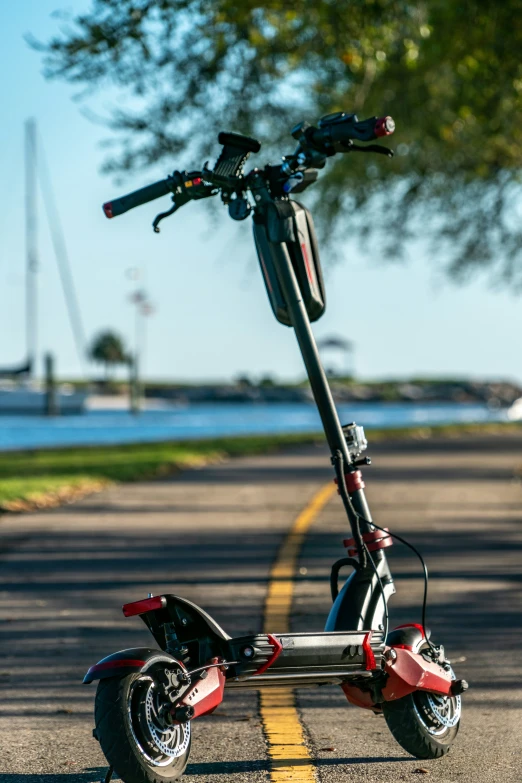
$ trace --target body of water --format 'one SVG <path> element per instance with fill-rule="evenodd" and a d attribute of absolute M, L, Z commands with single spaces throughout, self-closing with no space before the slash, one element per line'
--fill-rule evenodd
<path fill-rule="evenodd" d="M 312 404 L 300 403 L 283 403 L 279 404 L 205 404 L 143 412 L 135 415 L 122 411 L 90 411 L 82 415 L 51 418 L 31 416 L 0 416 L 0 450 L 84 445 L 115 444 L 172 440 L 186 440 L 222 436 L 257 434 L 312 432 L 321 430 L 319 415 Z M 479 404 L 447 403 L 440 404 L 402 403 L 352 403 L 337 406 L 342 423 L 355 421 L 368 429 L 443 424 L 463 422 L 469 423 L 507 420 L 506 410 L 495 410 Z"/>

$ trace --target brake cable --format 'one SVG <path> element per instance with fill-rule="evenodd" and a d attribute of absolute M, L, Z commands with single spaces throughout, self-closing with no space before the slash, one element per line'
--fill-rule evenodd
<path fill-rule="evenodd" d="M 360 548 L 358 539 L 360 535 L 360 542 L 365 555 L 364 560 L 360 558 L 360 563 L 363 568 L 369 561 L 376 575 L 383 599 L 385 614 L 385 630 L 384 641 L 387 637 L 389 626 L 389 613 L 383 584 L 376 565 L 367 546 L 360 532 L 359 522 L 363 522 L 396 539 L 413 551 L 420 561 L 423 569 L 424 585 L 422 608 L 422 619 L 421 624 L 425 640 L 436 659 L 440 653 L 428 637 L 426 626 L 426 615 L 428 592 L 429 576 L 426 564 L 420 552 L 411 544 L 401 536 L 383 528 L 372 521 L 368 520 L 356 510 L 349 495 L 344 474 L 344 470 L 338 471 L 338 465 L 342 466 L 343 460 L 342 452 L 338 450 L 335 454 L 334 466 L 336 471 L 341 497 L 350 518 L 353 514 L 357 519 L 357 524 L 353 526 L 354 538 L 359 554 Z"/>
<path fill-rule="evenodd" d="M 422 618 L 421 623 L 425 639 L 435 657 L 438 657 L 438 650 L 432 643 L 429 638 L 426 629 L 426 614 L 428 591 L 429 576 L 427 566 L 423 557 L 417 548 L 399 535 L 386 530 L 373 522 L 371 524 L 380 531 L 384 532 L 399 541 L 413 551 L 420 561 L 423 569 L 424 587 L 422 609 Z"/>

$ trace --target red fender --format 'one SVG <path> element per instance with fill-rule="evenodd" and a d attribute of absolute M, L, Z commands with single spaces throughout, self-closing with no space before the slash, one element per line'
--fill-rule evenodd
<path fill-rule="evenodd" d="M 146 670 L 156 663 L 176 664 L 184 668 L 182 664 L 170 654 L 161 650 L 152 648 L 131 648 L 114 653 L 104 658 L 89 669 L 83 680 L 84 684 L 88 684 L 94 681 L 114 677 L 122 678 L 129 674 Z"/>
<path fill-rule="evenodd" d="M 428 661 L 420 655 L 412 652 L 407 649 L 398 647 L 393 649 L 397 658 L 386 660 L 384 670 L 389 675 L 385 686 L 382 690 L 382 695 L 386 701 L 392 701 L 403 697 L 417 690 L 430 692 L 445 696 L 451 696 L 451 689 L 452 683 L 451 674 L 436 663 Z"/>

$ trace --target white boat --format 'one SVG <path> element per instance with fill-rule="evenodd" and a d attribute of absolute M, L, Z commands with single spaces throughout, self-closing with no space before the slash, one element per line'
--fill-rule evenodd
<path fill-rule="evenodd" d="M 0 415 L 45 415 L 47 411 L 47 391 L 38 384 L 27 382 L 15 383 L 3 382 L 0 386 Z M 84 412 L 88 392 L 76 391 L 70 384 L 62 384 L 57 387 L 55 394 L 55 410 L 57 414 L 80 414 Z"/>
<path fill-rule="evenodd" d="M 522 420 L 522 396 L 514 401 L 510 407 L 507 411 L 507 418 L 512 421 L 518 421 Z"/>
<path fill-rule="evenodd" d="M 0 415 L 19 415 L 30 414 L 43 415 L 49 412 L 49 396 L 44 383 L 34 379 L 34 374 L 37 352 L 38 325 L 37 320 L 37 279 L 38 258 L 37 235 L 37 171 L 36 167 L 37 149 L 37 134 L 35 121 L 31 119 L 25 123 L 25 187 L 26 279 L 25 302 L 27 352 L 25 361 L 20 365 L 8 368 L 0 368 Z M 52 412 L 58 414 L 79 414 L 84 412 L 88 392 L 76 391 L 71 384 L 56 384 L 52 394 Z M 51 375 L 52 356 L 45 361 L 49 364 L 48 374 Z M 70 296 L 72 283 L 69 279 L 69 294 Z M 76 300 L 72 303 L 77 307 Z"/>

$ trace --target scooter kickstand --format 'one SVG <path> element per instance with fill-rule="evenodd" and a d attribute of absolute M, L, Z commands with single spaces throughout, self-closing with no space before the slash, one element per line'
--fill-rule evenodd
<path fill-rule="evenodd" d="M 108 770 L 105 776 L 100 782 L 101 783 L 110 783 L 113 773 L 114 769 L 113 766 L 109 766 Z"/>

